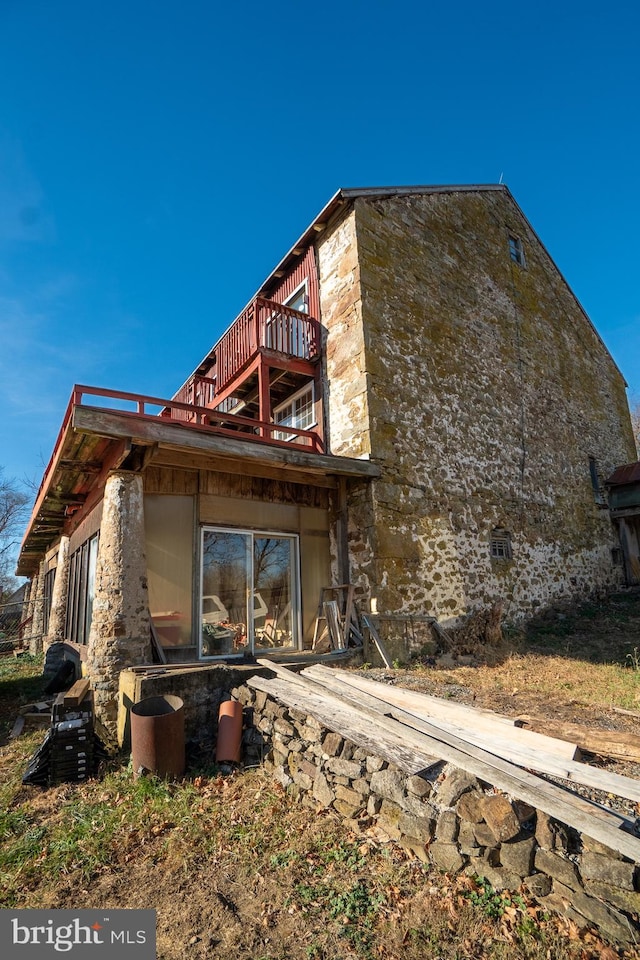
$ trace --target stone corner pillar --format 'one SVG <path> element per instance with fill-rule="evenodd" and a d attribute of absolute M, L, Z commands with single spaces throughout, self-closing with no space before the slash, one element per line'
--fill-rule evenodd
<path fill-rule="evenodd" d="M 95 589 L 87 655 L 87 674 L 94 690 L 96 718 L 114 743 L 117 737 L 119 673 L 127 667 L 151 662 L 152 656 L 146 565 L 142 478 L 140 474 L 126 471 L 113 471 L 106 480 L 96 567 Z"/>
<path fill-rule="evenodd" d="M 64 641 L 65 635 L 67 604 L 70 563 L 69 548 L 69 538 L 63 535 L 59 545 L 56 570 L 52 594 L 49 620 L 48 633 L 43 642 L 45 654 L 51 643 Z"/>
<path fill-rule="evenodd" d="M 45 560 L 40 562 L 38 574 L 33 580 L 30 598 L 32 606 L 32 615 L 31 632 L 29 642 L 29 650 L 32 655 L 40 655 L 43 651 L 43 643 L 45 608 Z"/>
<path fill-rule="evenodd" d="M 32 615 L 31 594 L 33 587 L 33 582 L 31 579 L 26 581 L 21 614 L 21 623 L 19 631 L 19 639 L 22 647 L 28 646 L 31 629 L 31 624 L 30 619 Z"/>

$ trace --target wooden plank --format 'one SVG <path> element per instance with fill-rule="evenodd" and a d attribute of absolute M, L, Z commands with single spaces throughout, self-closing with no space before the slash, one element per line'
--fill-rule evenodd
<path fill-rule="evenodd" d="M 344 648 L 343 634 L 340 623 L 338 605 L 336 601 L 327 601 L 323 604 L 324 614 L 328 628 L 332 647 L 337 650 Z"/>
<path fill-rule="evenodd" d="M 367 678 L 348 671 L 333 671 L 343 683 L 378 697 L 387 703 L 400 707 L 408 712 L 429 720 L 437 717 L 463 727 L 472 727 L 477 731 L 481 731 L 498 736 L 513 738 L 514 742 L 524 743 L 566 760 L 574 760 L 579 753 L 576 744 L 517 727 L 515 720 L 489 711 L 450 701 Z"/>
<path fill-rule="evenodd" d="M 640 803 L 640 781 L 571 760 L 563 760 L 528 744 L 519 744 L 508 738 L 480 732 L 470 726 L 462 727 L 439 718 L 429 717 L 429 722 L 439 729 L 452 734 L 514 764 L 536 772 L 559 777 L 571 783 L 583 784 Z M 350 688 L 332 676 L 337 672 L 320 667 L 312 666 L 302 671 L 302 675 L 316 680 L 333 692 L 340 692 Z M 389 708 L 382 700 L 351 688 L 358 696 L 366 698 L 365 702 L 368 707 L 384 714 Z"/>
<path fill-rule="evenodd" d="M 640 862 L 640 838 L 621 830 L 622 825 L 632 831 L 635 823 L 621 814 L 607 809 L 546 781 L 510 763 L 414 717 L 407 718 L 413 726 L 406 725 L 407 714 L 398 708 L 391 709 L 391 718 L 378 717 L 374 722 L 368 717 L 358 718 L 359 711 L 352 708 L 347 711 L 349 716 L 355 716 L 354 731 L 374 742 L 373 754 L 382 755 L 375 746 L 383 731 L 397 739 L 400 724 L 400 737 L 406 748 L 415 751 L 416 755 L 436 756 L 491 784 L 506 793 L 529 803 L 555 819 L 582 832 L 636 862 Z M 335 695 L 323 695 L 321 690 L 300 689 L 301 676 L 293 680 L 266 680 L 251 678 L 248 684 L 271 694 L 284 703 L 306 711 L 334 730 L 338 729 L 329 722 L 335 710 L 346 708 Z M 337 731 L 353 740 L 350 732 Z M 387 743 L 385 759 L 392 753 Z M 390 759 L 395 765 L 402 766 L 396 759 Z"/>
<path fill-rule="evenodd" d="M 146 419 L 135 414 L 82 405 L 73 407 L 72 427 L 82 433 L 108 437 L 130 439 L 137 443 L 154 443 L 178 446 L 194 451 L 202 450 L 223 460 L 240 457 L 281 466 L 289 466 L 315 474 L 343 475 L 361 477 L 378 477 L 381 469 L 370 461 L 295 450 L 286 444 L 279 446 L 234 437 L 217 435 L 206 428 L 191 425 L 178 421 L 170 421 L 154 416 Z"/>
<path fill-rule="evenodd" d="M 24 728 L 25 724 L 25 718 L 22 714 L 15 719 L 13 726 L 9 735 L 9 739 L 14 739 L 20 736 Z"/>
<path fill-rule="evenodd" d="M 352 585 L 346 585 L 346 591 L 343 638 L 345 647 L 346 649 L 349 645 L 350 634 L 352 630 L 352 620 L 354 612 L 353 608 L 354 588 Z"/>
<path fill-rule="evenodd" d="M 229 474 L 233 474 L 278 480 L 306 485 L 312 482 L 314 486 L 332 489 L 337 486 L 336 478 L 324 476 L 317 476 L 311 481 L 308 473 L 282 467 L 254 464 L 247 461 L 226 459 L 222 470 L 218 457 L 212 458 L 208 451 L 198 453 L 189 452 L 181 449 L 160 444 L 157 453 L 155 453 L 152 461 L 154 465 L 165 467 L 188 468 L 195 470 L 216 470 Z"/>
<path fill-rule="evenodd" d="M 613 712 L 618 714 L 632 717 L 640 720 L 640 712 L 631 710 L 624 709 L 616 706 L 611 706 L 610 709 Z"/>
<path fill-rule="evenodd" d="M 153 619 L 150 619 L 150 629 L 152 645 L 152 648 L 160 664 L 167 664 L 167 658 L 160 642 Z"/>
<path fill-rule="evenodd" d="M 69 690 L 65 693 L 63 701 L 65 706 L 75 706 L 79 705 L 90 690 L 90 682 L 88 678 L 83 678 L 76 681 Z"/>
<path fill-rule="evenodd" d="M 408 745 L 401 732 L 387 735 L 381 730 L 338 701 L 332 701 L 320 691 L 315 695 L 287 680 L 269 680 L 255 675 L 246 682 L 254 689 L 261 690 L 290 707 L 311 714 L 328 729 L 338 733 L 369 752 L 386 760 L 410 775 L 425 773 L 440 761 L 424 751 L 417 751 Z"/>
<path fill-rule="evenodd" d="M 226 661 L 217 661 L 209 663 L 202 661 L 193 661 L 177 663 L 155 664 L 137 665 L 125 668 L 135 673 L 145 673 L 152 674 L 183 670 L 205 669 L 209 669 L 213 667 L 226 666 Z"/>
<path fill-rule="evenodd" d="M 392 666 L 392 662 L 375 627 L 368 616 L 362 613 L 362 620 L 364 625 L 368 630 L 381 657 L 386 667 L 391 668 Z"/>
<path fill-rule="evenodd" d="M 622 732 L 589 728 L 576 724 L 546 719 L 524 716 L 517 718 L 517 723 L 526 729 L 536 732 L 550 734 L 559 739 L 575 741 L 581 750 L 589 753 L 612 758 L 640 762 L 640 736 L 626 731 Z"/>
<path fill-rule="evenodd" d="M 366 696 L 360 691 L 355 691 L 350 695 L 338 690 L 330 690 L 323 688 L 330 699 L 345 702 L 351 708 L 367 716 L 370 721 L 386 726 L 390 721 L 392 730 L 397 729 L 394 721 L 398 720 L 405 729 L 405 737 L 411 738 L 417 734 L 416 744 L 421 745 L 426 726 L 428 739 L 436 741 L 431 745 L 436 755 L 448 760 L 447 756 L 442 756 L 442 750 L 451 746 L 451 740 L 455 741 L 454 746 L 464 751 L 467 742 L 456 735 L 439 728 L 424 720 L 399 708 L 387 708 L 382 714 L 377 698 Z M 312 681 L 310 674 L 338 674 L 344 671 L 329 670 L 320 666 L 313 666 L 299 674 L 294 674 L 282 665 L 276 665 L 263 660 L 257 660 L 260 665 L 269 666 L 280 678 L 294 683 L 310 694 L 317 694 L 322 685 L 314 677 Z M 576 794 L 566 793 L 560 788 L 554 788 L 560 791 L 561 796 L 574 798 L 580 809 L 594 811 L 608 822 L 612 820 L 618 824 L 625 823 L 631 827 L 632 822 L 623 815 L 586 800 Z M 493 755 L 489 752 L 472 744 L 467 744 L 475 757 L 479 749 L 487 761 L 495 759 L 499 771 L 506 765 L 509 771 L 515 775 L 521 773 L 526 777 L 531 776 L 510 761 Z M 534 777 L 538 783 L 543 785 L 547 782 Z M 438 747 L 437 741 L 441 741 L 444 747 Z"/>

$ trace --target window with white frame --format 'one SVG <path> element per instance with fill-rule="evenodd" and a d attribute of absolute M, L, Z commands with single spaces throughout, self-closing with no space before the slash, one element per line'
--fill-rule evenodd
<path fill-rule="evenodd" d="M 306 279 L 293 293 L 285 302 L 285 305 L 292 309 L 305 314 L 309 313 L 309 299 L 307 291 L 307 284 Z"/>
<path fill-rule="evenodd" d="M 305 386 L 284 403 L 274 409 L 273 414 L 275 423 L 294 428 L 309 430 L 316 426 L 314 388 L 313 381 Z M 296 434 L 286 431 L 274 431 L 274 439 L 288 441 L 297 439 Z"/>
<path fill-rule="evenodd" d="M 266 346 L 279 352 L 298 357 L 307 357 L 309 346 L 308 342 L 309 338 L 308 324 L 306 320 L 293 314 L 274 308 L 266 322 Z M 284 306 L 301 314 L 309 314 L 309 302 L 306 279 L 284 302 Z"/>

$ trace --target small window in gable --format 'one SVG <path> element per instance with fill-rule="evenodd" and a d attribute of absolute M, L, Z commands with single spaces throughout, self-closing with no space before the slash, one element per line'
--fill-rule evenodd
<path fill-rule="evenodd" d="M 510 234 L 508 238 L 509 246 L 509 251 L 511 260 L 521 266 L 525 266 L 524 248 L 520 238 Z"/>
<path fill-rule="evenodd" d="M 316 426 L 314 395 L 314 384 L 311 382 L 274 410 L 274 422 L 288 427 L 309 430 Z M 296 434 L 288 431 L 274 431 L 273 437 L 278 440 L 291 441 L 297 439 Z"/>
<path fill-rule="evenodd" d="M 511 533 L 501 528 L 494 528 L 490 537 L 490 555 L 492 560 L 511 560 L 513 555 L 512 550 Z"/>

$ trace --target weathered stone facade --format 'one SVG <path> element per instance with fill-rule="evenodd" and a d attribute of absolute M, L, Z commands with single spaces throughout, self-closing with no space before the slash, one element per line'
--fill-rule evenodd
<path fill-rule="evenodd" d="M 411 855 L 441 871 L 484 877 L 495 890 L 524 891 L 548 910 L 568 916 L 579 928 L 596 927 L 603 938 L 626 946 L 639 943 L 640 935 L 637 919 L 640 912 L 640 874 L 638 864 L 514 797 L 508 797 L 488 784 L 449 764 L 442 763 L 423 775 L 410 775 L 321 725 L 312 715 L 283 706 L 263 693 L 242 685 L 232 690 L 232 696 L 244 703 L 247 722 L 243 745 L 248 761 L 262 761 L 289 793 L 315 810 L 321 805 L 348 820 L 355 830 L 366 829 L 384 842 L 398 843 Z"/>
<path fill-rule="evenodd" d="M 198 622 L 200 529 L 218 526 L 297 536 L 297 570 L 290 576 L 303 649 L 313 644 L 320 593 L 329 584 L 353 583 L 357 600 L 387 623 L 411 620 L 413 650 L 428 641 L 428 620 L 456 627 L 499 606 L 505 620 L 517 620 L 555 602 L 570 601 L 615 587 L 625 579 L 618 540 L 598 481 L 636 456 L 623 379 L 594 328 L 505 186 L 340 190 L 263 286 L 232 329 L 244 346 L 239 351 L 223 337 L 184 385 L 186 400 L 168 401 L 159 418 L 143 412 L 149 398 L 139 398 L 135 433 L 130 413 L 90 407 L 74 394 L 74 419 L 63 424 L 64 456 L 46 481 L 47 526 L 33 522 L 24 546 L 22 568 L 33 580 L 29 601 L 31 650 L 40 650 L 47 611 L 41 557 L 52 563 L 60 537 L 68 537 L 73 601 L 65 624 L 63 591 L 66 573 L 61 553 L 49 638 L 85 643 L 91 609 L 89 565 L 98 543 L 91 541 L 88 558 L 78 552 L 101 532 L 89 669 L 98 686 L 96 708 L 114 714 L 118 668 L 149 658 L 148 575 L 154 616 L 171 621 L 161 639 L 176 659 L 199 655 L 201 632 Z M 255 418 L 279 416 L 285 432 L 295 426 L 306 444 L 288 443 Z M 148 571 L 144 557 L 140 484 L 147 499 Z M 223 416 L 204 414 L 199 403 L 227 405 Z M 103 501 L 112 513 L 101 518 L 104 478 L 115 469 Z M 278 346 L 273 331 L 289 331 Z"/>
<path fill-rule="evenodd" d="M 373 198 L 360 196 L 318 245 L 323 325 L 327 328 L 326 364 L 329 435 L 332 453 L 370 457 L 382 467 L 384 478 L 353 494 L 350 501 L 351 579 L 386 612 L 428 613 L 450 622 L 497 600 L 505 600 L 505 616 L 512 620 L 549 604 L 613 587 L 623 577 L 610 552 L 618 544 L 607 511 L 595 502 L 588 462 L 593 457 L 603 475 L 635 456 L 623 379 L 598 335 L 508 191 L 483 189 Z M 509 533 L 511 558 L 491 559 L 490 540 L 493 529 Z M 509 236 L 521 239 L 526 263 L 520 265 L 509 257 Z"/>

